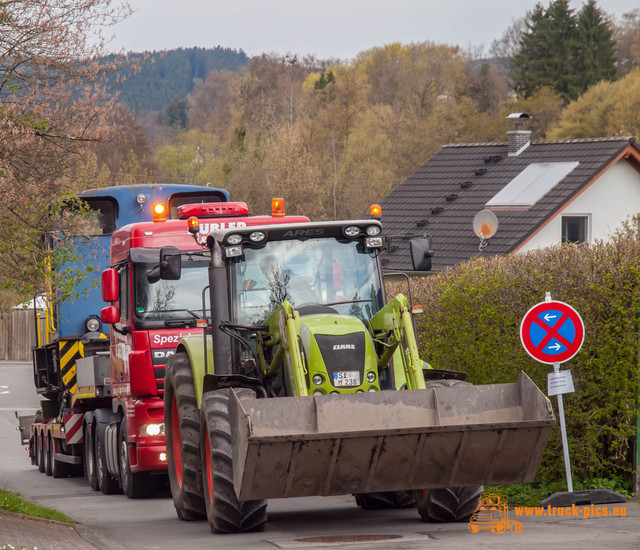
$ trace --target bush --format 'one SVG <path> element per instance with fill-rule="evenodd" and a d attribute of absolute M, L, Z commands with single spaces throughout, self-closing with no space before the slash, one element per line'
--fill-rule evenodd
<path fill-rule="evenodd" d="M 593 245 L 563 245 L 516 255 L 475 260 L 412 283 L 414 302 L 425 305 L 425 315 L 418 320 L 418 335 L 422 356 L 434 367 L 468 372 L 470 381 L 477 384 L 514 382 L 523 369 L 546 394 L 547 375 L 554 367 L 536 362 L 524 351 L 519 338 L 520 323 L 529 308 L 545 299 L 545 293 L 550 291 L 552 299 L 568 303 L 580 313 L 585 325 L 585 340 L 581 351 L 561 368 L 572 370 L 576 392 L 563 396 L 573 476 L 584 479 L 623 476 L 628 479 L 632 476 L 638 385 L 638 324 L 640 313 L 640 237 L 637 220 L 618 233 L 607 243 L 599 242 Z M 564 469 L 560 432 L 557 424 L 547 446 L 537 478 L 550 482 L 564 478 Z M 398 285 L 391 292 L 403 291 Z"/>

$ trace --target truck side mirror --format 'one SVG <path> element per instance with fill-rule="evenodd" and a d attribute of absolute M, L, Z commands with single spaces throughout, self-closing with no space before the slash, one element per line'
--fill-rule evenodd
<path fill-rule="evenodd" d="M 102 272 L 101 283 L 102 299 L 106 302 L 116 302 L 119 297 L 119 281 L 118 274 L 116 269 L 110 268 Z"/>
<path fill-rule="evenodd" d="M 100 315 L 101 321 L 106 324 L 113 324 L 117 323 L 120 319 L 120 313 L 118 307 L 111 305 L 113 306 L 108 306 L 102 309 Z"/>
<path fill-rule="evenodd" d="M 433 255 L 430 245 L 429 239 L 422 237 L 424 238 L 415 238 L 410 240 L 410 248 L 413 267 L 415 271 L 431 271 L 431 259 Z"/>
<path fill-rule="evenodd" d="M 180 250 L 175 247 L 165 247 L 160 250 L 160 261 L 159 265 L 160 269 L 160 278 L 164 280 L 179 280 L 181 276 L 181 259 Z"/>

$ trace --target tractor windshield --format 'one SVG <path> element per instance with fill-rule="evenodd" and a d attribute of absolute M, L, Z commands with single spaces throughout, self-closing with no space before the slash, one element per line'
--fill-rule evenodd
<path fill-rule="evenodd" d="M 363 320 L 368 319 L 383 306 L 382 286 L 375 252 L 366 249 L 363 242 L 329 238 L 271 241 L 259 248 L 244 247 L 244 257 L 234 263 L 234 305 L 237 322 L 241 324 L 257 324 L 265 320 L 278 305 L 287 299 L 297 309 L 313 305 L 330 307 L 338 313 L 356 316 Z"/>
<path fill-rule="evenodd" d="M 180 280 L 159 280 L 154 283 L 149 283 L 147 279 L 147 272 L 151 270 L 155 264 L 147 263 L 135 263 L 134 288 L 134 313 L 139 320 L 182 319 L 192 322 L 194 318 L 203 318 L 202 289 L 208 285 L 208 261 L 183 261 Z"/>

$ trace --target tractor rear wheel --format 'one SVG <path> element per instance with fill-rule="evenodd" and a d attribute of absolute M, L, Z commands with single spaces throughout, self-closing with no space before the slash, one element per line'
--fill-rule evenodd
<path fill-rule="evenodd" d="M 193 376 L 189 356 L 183 352 L 179 352 L 169 358 L 166 366 L 164 399 L 165 405 L 165 432 L 169 481 L 175 509 L 179 518 L 186 521 L 201 519 L 207 516 L 203 493 L 202 476 L 202 464 L 200 450 L 200 412 L 197 407 Z"/>
<path fill-rule="evenodd" d="M 231 428 L 228 411 L 228 406 L 231 390 L 223 389 L 210 392 L 203 396 L 201 412 L 201 451 L 203 458 L 203 481 L 207 516 L 211 530 L 215 533 L 237 533 L 263 530 L 266 522 L 266 500 L 238 501 L 233 484 L 233 466 Z M 235 390 L 239 398 L 254 394 L 251 390 L 239 388 Z"/>
<path fill-rule="evenodd" d="M 361 493 L 355 495 L 356 504 L 363 509 L 386 509 L 411 507 L 416 505 L 416 491 L 389 491 L 387 492 Z"/>
<path fill-rule="evenodd" d="M 423 521 L 428 522 L 438 522 L 443 523 L 467 521 L 478 507 L 478 503 L 484 489 L 481 485 L 468 487 L 423 490 L 418 497 L 418 510 Z"/>

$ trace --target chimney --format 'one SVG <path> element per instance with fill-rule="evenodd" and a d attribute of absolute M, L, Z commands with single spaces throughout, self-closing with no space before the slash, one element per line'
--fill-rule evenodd
<path fill-rule="evenodd" d="M 506 118 L 515 120 L 514 130 L 507 131 L 508 143 L 508 157 L 516 157 L 525 149 L 529 146 L 530 142 L 531 131 L 525 129 L 524 120 L 531 118 L 527 113 L 511 113 Z"/>

